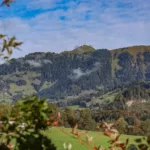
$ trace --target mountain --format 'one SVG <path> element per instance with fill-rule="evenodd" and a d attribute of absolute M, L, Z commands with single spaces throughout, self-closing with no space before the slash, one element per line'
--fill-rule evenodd
<path fill-rule="evenodd" d="M 57 100 L 58 101 L 72 100 L 77 99 L 84 96 L 91 97 L 103 94 L 116 89 L 121 86 L 130 84 L 134 82 L 145 82 L 149 83 L 150 79 L 150 46 L 136 46 L 117 49 L 113 50 L 101 49 L 94 49 L 92 46 L 84 45 L 79 47 L 78 47 L 71 51 L 65 51 L 59 54 L 50 52 L 46 53 L 38 52 L 29 54 L 22 58 L 12 59 L 10 63 L 0 65 L 0 101 L 14 101 L 19 98 L 23 95 L 30 95 L 35 93 L 42 97 L 46 97 L 51 101 Z"/>

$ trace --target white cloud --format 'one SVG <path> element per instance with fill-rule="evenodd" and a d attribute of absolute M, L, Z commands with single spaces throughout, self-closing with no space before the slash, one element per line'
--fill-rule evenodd
<path fill-rule="evenodd" d="M 42 64 L 40 62 L 32 60 L 28 60 L 25 62 L 32 66 L 37 68 L 42 66 Z"/>
<path fill-rule="evenodd" d="M 43 59 L 43 61 L 42 59 L 43 63 L 48 64 L 52 64 L 52 61 L 51 60 Z"/>
<path fill-rule="evenodd" d="M 65 4 L 61 4 L 58 6 L 65 6 L 69 8 L 67 10 L 59 9 L 52 11 L 45 11 L 33 18 L 28 19 L 24 19 L 19 17 L 8 18 L 0 21 L 0 32 L 4 32 L 10 35 L 16 35 L 17 38 L 25 43 L 21 46 L 22 52 L 16 51 L 13 56 L 18 57 L 25 55 L 31 52 L 42 51 L 50 51 L 59 52 L 65 50 L 69 50 L 73 49 L 76 45 L 87 44 L 92 45 L 96 48 L 103 48 L 112 49 L 120 47 L 125 47 L 133 45 L 150 45 L 150 2 L 146 0 L 134 0 L 136 1 L 128 0 L 124 1 L 118 0 L 100 0 L 102 1 L 97 0 L 93 1 L 89 0 L 82 0 L 78 3 L 71 1 Z M 61 3 L 61 1 L 47 0 L 32 0 L 27 7 L 28 9 L 33 10 L 39 9 L 44 10 L 57 7 L 56 3 Z M 60 20 L 60 16 L 64 16 L 66 20 Z"/>
<path fill-rule="evenodd" d="M 75 80 L 76 80 L 82 77 L 83 76 L 87 76 L 91 74 L 93 72 L 97 71 L 101 66 L 100 62 L 97 62 L 95 63 L 93 68 L 89 70 L 84 71 L 83 72 L 81 68 L 73 69 L 72 71 L 72 75 L 69 76 L 70 79 Z"/>
<path fill-rule="evenodd" d="M 83 76 L 86 75 L 88 75 L 88 72 L 83 72 L 80 68 L 76 68 L 78 69 L 75 69 L 71 72 L 73 72 L 73 75 L 69 77 L 72 79 L 78 79 Z"/>
<path fill-rule="evenodd" d="M 34 67 L 38 68 L 42 66 L 44 64 L 52 64 L 52 61 L 47 59 L 43 59 L 41 58 L 40 60 L 40 58 L 37 60 L 27 60 L 24 62 Z"/>

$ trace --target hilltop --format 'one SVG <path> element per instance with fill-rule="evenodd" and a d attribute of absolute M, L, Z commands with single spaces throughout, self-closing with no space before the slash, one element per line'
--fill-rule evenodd
<path fill-rule="evenodd" d="M 90 97 L 96 97 L 96 94 L 99 93 L 103 94 L 116 89 L 124 84 L 129 84 L 133 82 L 139 82 L 144 81 L 149 83 L 150 79 L 150 46 L 136 46 L 117 49 L 113 50 L 101 49 L 96 49 L 91 46 L 83 45 L 84 46 L 78 47 L 71 51 L 66 51 L 59 54 L 55 53 L 48 52 L 46 53 L 40 52 L 29 54 L 22 58 L 16 59 L 12 59 L 10 64 L 4 64 L 0 65 L 0 76 L 1 80 L 0 85 L 1 90 L 0 97 L 0 102 L 5 101 L 9 102 L 12 100 L 14 101 L 24 95 L 38 94 L 40 96 L 48 98 L 51 101 L 59 101 L 74 100 L 75 98 L 74 104 L 76 104 L 78 98 L 87 96 L 86 100 Z"/>

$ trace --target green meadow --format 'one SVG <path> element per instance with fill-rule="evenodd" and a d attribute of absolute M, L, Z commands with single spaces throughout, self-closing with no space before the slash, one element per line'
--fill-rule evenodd
<path fill-rule="evenodd" d="M 46 131 L 45 130 L 43 134 L 51 138 L 52 142 L 57 148 L 57 150 L 63 150 L 63 143 L 69 144 L 70 142 L 72 145 L 72 150 L 88 150 L 92 149 L 89 147 L 84 143 L 80 143 L 76 137 L 70 133 L 71 131 L 71 129 L 69 128 L 64 128 L 62 131 L 62 128 L 60 128 L 54 127 L 50 129 Z M 109 142 L 108 144 L 109 138 L 103 135 L 104 134 L 100 132 L 96 132 L 88 131 L 88 133 L 87 134 L 92 137 L 93 137 L 93 142 L 92 140 L 91 145 L 96 146 L 102 145 L 104 148 L 108 148 L 109 146 Z M 120 138 L 121 141 L 126 141 L 127 137 L 129 140 L 129 144 L 135 144 L 134 140 L 137 138 L 141 137 L 139 136 L 123 135 L 121 135 Z M 83 134 L 82 139 L 86 141 L 85 134 L 84 136 Z"/>

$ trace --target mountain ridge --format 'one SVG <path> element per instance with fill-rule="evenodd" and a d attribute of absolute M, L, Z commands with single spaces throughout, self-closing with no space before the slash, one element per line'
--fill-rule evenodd
<path fill-rule="evenodd" d="M 74 97 L 77 95 L 79 95 L 85 91 L 94 91 L 99 92 L 101 89 L 106 90 L 118 87 L 120 85 L 123 83 L 127 84 L 133 81 L 150 81 L 150 46 L 135 46 L 124 48 L 117 49 L 113 50 L 101 49 L 96 50 L 92 46 L 84 45 L 79 47 L 78 47 L 71 51 L 67 51 L 59 53 L 49 52 L 46 53 L 42 52 L 38 52 L 29 54 L 24 57 L 16 59 L 12 59 L 10 64 L 6 64 L 0 65 L 0 72 L 1 82 L 4 82 L 0 87 L 1 89 L 6 91 L 6 95 L 14 100 L 18 98 L 22 95 L 38 94 L 40 96 L 48 98 L 50 100 L 64 100 L 68 97 Z M 2 91 L 0 94 L 0 100 L 2 95 Z M 5 88 L 3 86 L 5 82 Z"/>

